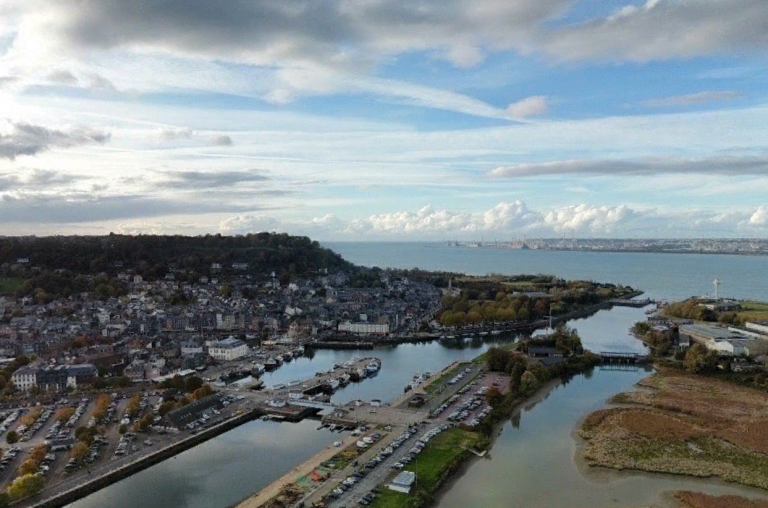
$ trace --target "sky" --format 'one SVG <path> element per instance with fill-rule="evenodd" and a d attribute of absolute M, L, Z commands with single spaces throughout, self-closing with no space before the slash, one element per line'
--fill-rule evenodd
<path fill-rule="evenodd" d="M 258 0 L 0 0 L 0 235 L 138 233 L 171 234 L 239 234 L 280 230 L 321 240 L 501 240 L 531 237 L 768 237 L 768 1 L 759 0 Z"/>

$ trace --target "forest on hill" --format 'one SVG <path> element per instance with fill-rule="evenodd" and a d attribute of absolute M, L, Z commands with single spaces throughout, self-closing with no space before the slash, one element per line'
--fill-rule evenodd
<path fill-rule="evenodd" d="M 50 295 L 65 296 L 71 292 L 89 291 L 100 285 L 109 294 L 121 292 L 115 276 L 127 272 L 141 276 L 146 280 L 156 280 L 173 272 L 177 281 L 196 282 L 201 276 L 248 275 L 257 280 L 268 277 L 273 273 L 283 281 L 317 274 L 326 271 L 330 273 L 353 270 L 357 268 L 334 252 L 305 237 L 273 233 L 260 233 L 240 236 L 207 235 L 203 236 L 137 235 L 22 237 L 0 237 L 0 288 L 5 292 L 25 296 L 38 288 L 46 288 Z"/>

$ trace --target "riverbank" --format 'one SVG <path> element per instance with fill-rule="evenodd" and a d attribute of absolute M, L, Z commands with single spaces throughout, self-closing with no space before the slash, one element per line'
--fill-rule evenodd
<path fill-rule="evenodd" d="M 587 464 L 621 470 L 626 469 L 700 477 L 716 477 L 743 485 L 768 489 L 768 393 L 709 378 L 687 374 L 671 369 L 661 369 L 658 373 L 639 382 L 637 390 L 616 395 L 611 402 L 622 406 L 595 411 L 584 419 L 578 434 L 586 441 L 583 452 Z"/>
<path fill-rule="evenodd" d="M 444 488 L 458 472 L 465 470 L 479 456 L 484 456 L 492 449 L 494 437 L 498 435 L 499 427 L 524 408 L 529 408 L 547 397 L 548 393 L 563 381 L 559 376 L 545 381 L 522 385 L 500 397 L 494 404 L 493 408 L 483 422 L 474 431 L 461 426 L 448 430 L 426 446 L 425 450 L 405 469 L 416 473 L 417 481 L 414 491 L 407 495 L 386 489 L 379 494 L 371 504 L 372 508 L 423 508 L 431 505 L 445 493 Z M 570 365 L 572 372 L 568 373 L 569 378 L 592 368 L 590 364 L 581 360 Z M 505 382 L 510 383 L 511 379 L 505 376 Z"/>

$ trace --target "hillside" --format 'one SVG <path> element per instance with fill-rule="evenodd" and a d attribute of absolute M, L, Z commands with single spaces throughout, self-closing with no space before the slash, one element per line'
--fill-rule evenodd
<path fill-rule="evenodd" d="M 170 272 L 177 272 L 177 280 L 196 281 L 200 276 L 218 274 L 246 274 L 258 278 L 271 276 L 272 271 L 279 277 L 302 277 L 325 269 L 330 273 L 341 270 L 351 270 L 354 266 L 332 251 L 305 237 L 292 236 L 285 234 L 261 233 L 242 236 L 207 235 L 203 236 L 110 235 L 106 236 L 6 237 L 0 237 L 0 275 L 5 277 L 5 289 L 18 286 L 20 282 L 42 277 L 67 278 L 79 275 L 103 275 L 110 278 L 127 271 L 140 275 L 147 280 L 159 279 Z M 232 263 L 240 264 L 236 269 Z"/>

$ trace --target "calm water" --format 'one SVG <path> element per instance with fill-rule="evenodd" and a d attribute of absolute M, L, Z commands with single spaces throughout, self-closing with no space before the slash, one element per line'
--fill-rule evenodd
<path fill-rule="evenodd" d="M 490 460 L 477 460 L 448 487 L 437 505 L 440 508 L 465 508 L 469 507 L 500 508 L 520 507 L 531 508 L 578 508 L 643 507 L 658 502 L 660 493 L 677 490 L 691 490 L 719 494 L 727 493 L 768 498 L 766 494 L 755 489 L 741 488 L 716 481 L 690 479 L 668 475 L 605 471 L 585 471 L 577 465 L 577 443 L 572 434 L 573 429 L 586 414 L 603 406 L 605 400 L 617 392 L 630 390 L 639 379 L 650 374 L 646 372 L 623 372 L 595 370 L 591 374 L 578 376 L 566 384 L 553 389 L 544 400 L 524 410 L 504 426 L 490 453 Z"/>
<path fill-rule="evenodd" d="M 507 424 L 491 453 L 492 459 L 473 463 L 439 503 L 442 508 L 537 506 L 559 508 L 626 506 L 641 506 L 668 489 L 695 488 L 716 492 L 729 489 L 711 481 L 680 480 L 659 475 L 605 473 L 598 482 L 593 472 L 585 477 L 574 462 L 576 451 L 571 432 L 581 417 L 602 405 L 611 395 L 630 388 L 645 372 L 594 372 L 555 389 L 548 397 Z M 680 298 L 709 291 L 711 278 L 717 275 L 726 280 L 723 293 L 742 298 L 768 298 L 766 258 L 730 256 L 505 251 L 391 244 L 332 244 L 333 248 L 354 262 L 370 266 L 415 267 L 475 273 L 552 273 L 565 278 L 591 279 L 633 285 L 659 298 Z M 175 507 L 224 508 L 259 490 L 339 437 L 325 430 L 318 431 L 316 420 L 293 424 L 256 421 L 238 428 L 70 505 L 76 508 L 162 508 Z M 314 356 L 297 360 L 264 377 L 268 385 L 305 378 L 354 356 L 378 356 L 383 360 L 380 375 L 336 392 L 335 402 L 377 398 L 388 400 L 397 396 L 416 372 L 437 371 L 452 361 L 474 358 L 494 343 L 474 340 L 408 345 L 370 351 L 317 351 Z M 594 351 L 642 351 L 643 346 L 626 332 L 629 327 L 644 316 L 642 309 L 618 308 L 568 323 L 579 331 L 586 347 Z M 493 341 L 511 341 L 515 337 L 493 338 Z M 744 493 L 747 489 L 730 489 Z"/>
<path fill-rule="evenodd" d="M 308 420 L 293 424 L 258 420 L 245 424 L 172 458 L 145 470 L 70 505 L 75 508 L 225 508 L 253 494 L 339 438 L 338 435 L 325 429 L 318 430 L 318 421 Z"/>
<path fill-rule="evenodd" d="M 628 285 L 641 289 L 654 298 L 680 299 L 695 295 L 713 294 L 714 288 L 712 282 L 715 276 L 723 278 L 719 294 L 736 298 L 768 300 L 768 256 L 706 255 L 692 254 L 628 253 L 510 250 L 448 247 L 437 244 L 413 243 L 343 243 L 327 242 L 326 246 L 334 250 L 350 261 L 361 265 L 398 268 L 419 268 L 429 270 L 441 270 L 480 275 L 491 273 L 516 274 L 551 274 L 568 279 L 584 279 Z"/>

